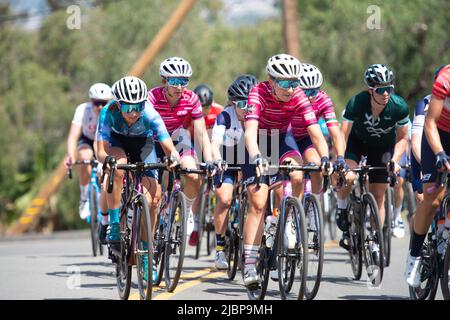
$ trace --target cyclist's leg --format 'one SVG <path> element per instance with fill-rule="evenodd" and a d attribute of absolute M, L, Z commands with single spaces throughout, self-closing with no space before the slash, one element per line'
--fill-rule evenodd
<path fill-rule="evenodd" d="M 371 182 L 369 185 L 369 192 L 372 193 L 375 198 L 379 210 L 380 216 L 380 221 L 381 225 L 384 225 L 385 215 L 384 201 L 386 190 L 388 185 L 387 183 L 383 183 Z"/>
<path fill-rule="evenodd" d="M 303 154 L 302 153 L 304 160 L 305 158 L 305 163 L 315 163 L 316 165 L 320 165 L 320 157 L 318 153 L 315 148 L 311 145 L 311 147 L 307 148 Z M 319 194 L 321 190 L 322 184 L 322 176 L 320 172 L 311 172 L 310 175 L 311 179 L 312 191 L 315 194 Z"/>
<path fill-rule="evenodd" d="M 78 172 L 80 184 L 80 218 L 86 219 L 90 214 L 89 210 L 88 197 L 88 191 L 90 179 L 91 169 L 90 165 L 79 165 L 78 168 Z M 93 157 L 92 141 L 82 137 L 79 141 L 77 151 L 77 160 L 91 160 Z"/>
<path fill-rule="evenodd" d="M 293 165 L 298 165 L 303 164 L 303 160 L 296 142 L 293 136 L 289 132 L 285 135 L 280 135 L 279 146 L 279 164 L 285 161 L 289 161 Z M 289 173 L 290 180 L 292 185 L 292 191 L 293 195 L 300 195 L 303 189 L 303 172 L 299 171 L 294 171 Z"/>

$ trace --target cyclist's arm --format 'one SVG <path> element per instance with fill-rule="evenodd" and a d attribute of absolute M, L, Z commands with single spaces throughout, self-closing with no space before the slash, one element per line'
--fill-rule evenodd
<path fill-rule="evenodd" d="M 178 159 L 180 158 L 179 154 L 175 147 L 171 138 L 169 137 L 167 137 L 167 138 L 159 142 L 166 156 L 170 157 L 172 156 Z"/>
<path fill-rule="evenodd" d="M 321 157 L 325 157 L 323 156 L 329 157 L 329 150 L 328 145 L 324 136 L 323 135 L 321 130 L 319 124 L 315 123 L 308 126 L 307 129 L 309 135 L 313 144 L 320 156 Z"/>
<path fill-rule="evenodd" d="M 330 126 L 332 127 L 328 127 L 328 129 L 329 133 L 332 138 L 333 146 L 335 153 L 336 156 L 340 155 L 344 156 L 346 146 L 345 143 L 344 137 L 339 127 L 340 126 Z"/>
<path fill-rule="evenodd" d="M 67 140 L 67 155 L 73 160 L 71 161 L 75 161 L 75 155 L 77 147 L 77 143 L 82 131 L 82 126 L 78 124 L 72 122 Z"/>
<path fill-rule="evenodd" d="M 109 142 L 105 140 L 101 140 L 97 142 L 97 150 L 98 148 L 97 155 L 98 158 L 97 158 L 99 162 L 103 163 L 107 155 L 108 157 L 109 153 Z"/>
<path fill-rule="evenodd" d="M 434 95 L 432 95 L 429 105 L 427 114 L 425 118 L 425 122 L 424 129 L 426 137 L 432 151 L 436 154 L 443 151 L 443 148 L 439 133 L 438 134 L 437 124 L 436 124 L 441 115 L 442 110 L 444 105 L 444 100 L 440 99 Z"/>
<path fill-rule="evenodd" d="M 392 159 L 394 161 L 398 164 L 401 160 L 402 155 L 405 153 L 407 147 L 408 141 L 408 127 L 409 126 L 406 125 L 399 127 L 396 130 L 396 141 L 394 149 L 394 153 Z"/>
<path fill-rule="evenodd" d="M 211 144 L 207 132 L 205 123 L 204 118 L 201 118 L 193 120 L 194 130 L 194 135 L 197 142 L 200 143 L 201 148 L 205 159 L 205 161 L 212 161 L 213 159 L 211 149 Z"/>
<path fill-rule="evenodd" d="M 411 138 L 411 146 L 413 155 L 417 161 L 418 162 L 420 163 L 421 161 L 421 145 L 422 135 L 423 131 L 418 132 L 414 133 L 412 133 Z"/>
<path fill-rule="evenodd" d="M 249 155 L 250 160 L 253 160 L 259 154 L 261 154 L 258 145 L 257 137 L 258 133 L 258 120 L 247 120 L 245 123 L 245 141 L 246 145 Z"/>
<path fill-rule="evenodd" d="M 348 138 L 352 128 L 353 122 L 348 122 L 350 121 L 343 120 L 342 122 L 341 131 L 344 138 L 344 141 L 347 145 L 348 141 Z"/>

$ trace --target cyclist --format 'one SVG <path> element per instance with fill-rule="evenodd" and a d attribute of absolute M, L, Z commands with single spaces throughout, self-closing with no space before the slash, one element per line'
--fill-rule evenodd
<path fill-rule="evenodd" d="M 69 134 L 67 140 L 67 155 L 64 162 L 67 169 L 73 163 L 75 159 L 82 160 L 90 160 L 95 156 L 94 147 L 94 142 L 97 125 L 100 112 L 112 97 L 111 89 L 107 84 L 101 83 L 95 83 L 90 88 L 88 93 L 90 101 L 79 105 L 76 109 L 72 122 Z M 87 219 L 90 215 L 88 199 L 88 189 L 91 172 L 91 167 L 82 165 L 78 169 L 80 185 L 80 199 L 79 214 L 82 219 Z M 108 222 L 107 207 L 105 204 L 105 195 L 102 190 L 100 204 L 102 215 L 100 241 L 104 243 Z"/>
<path fill-rule="evenodd" d="M 278 54 L 273 56 L 268 60 L 266 69 L 268 74 L 268 80 L 261 82 L 252 88 L 247 103 L 247 111 L 245 119 L 245 139 L 250 161 L 252 167 L 243 170 L 243 175 L 248 184 L 248 192 L 250 205 L 244 227 L 244 253 L 245 257 L 244 276 L 244 285 L 251 288 L 261 282 L 256 270 L 256 261 L 262 237 L 265 207 L 268 196 L 268 179 L 262 179 L 260 189 L 253 185 L 257 176 L 264 176 L 269 162 L 265 157 L 270 154 L 272 162 L 282 162 L 286 159 L 295 165 L 302 162 L 300 155 L 292 135 L 287 132 L 292 118 L 299 112 L 307 124 L 307 130 L 310 134 L 313 142 L 322 157 L 321 163 L 328 166 L 329 162 L 328 155 L 328 147 L 319 127 L 312 106 L 300 87 L 301 66 L 299 61 L 293 56 L 286 54 Z M 302 188 L 302 172 L 291 172 L 290 176 L 292 184 L 293 194 L 298 196 Z M 268 140 L 276 142 L 268 144 L 265 151 L 263 142 Z M 271 150 L 278 148 L 278 154 L 272 154 Z M 268 172 L 272 177 L 276 176 L 276 172 Z"/>
<path fill-rule="evenodd" d="M 208 167 L 209 174 L 214 174 L 215 170 L 213 165 L 209 138 L 205 126 L 201 105 L 198 96 L 186 88 L 192 75 L 192 69 L 188 61 L 179 57 L 170 57 L 161 62 L 160 67 L 160 75 L 162 78 L 162 86 L 156 87 L 151 89 L 148 94 L 148 102 L 153 105 L 157 112 L 159 113 L 181 156 L 181 163 L 184 168 L 196 169 L 196 154 L 187 130 L 191 121 L 192 121 L 194 129 L 194 138 L 199 143 Z M 193 208 L 194 218 L 194 227 L 189 240 L 190 245 L 196 245 L 198 238 L 199 203 L 193 207 L 194 200 L 199 192 L 202 180 L 197 174 L 188 174 L 186 178 L 184 189 L 187 205 L 187 213 Z M 156 148 L 157 157 L 161 159 L 164 155 L 158 144 Z"/>
<path fill-rule="evenodd" d="M 421 147 L 425 118 L 431 96 L 430 94 L 419 100 L 415 107 L 414 116 L 412 125 L 411 136 L 411 151 L 410 149 L 411 166 L 413 178 L 412 185 L 415 196 L 417 202 L 421 202 L 423 199 L 423 191 L 421 177 Z"/>
<path fill-rule="evenodd" d="M 345 142 L 341 132 L 339 126 L 334 109 L 334 105 L 331 99 L 326 92 L 320 89 L 323 82 L 323 75 L 315 65 L 303 63 L 301 64 L 302 74 L 299 79 L 301 88 L 308 98 L 314 110 L 317 119 L 324 119 L 328 133 L 332 140 L 336 157 L 336 164 L 344 169 L 345 165 L 344 155 L 345 149 Z M 320 158 L 318 153 L 313 144 L 306 128 L 306 124 L 300 114 L 296 114 L 292 121 L 292 131 L 302 157 L 306 163 L 313 163 L 320 164 Z M 318 194 L 321 189 L 321 180 L 320 173 L 311 173 L 312 192 Z M 321 126 L 322 132 L 324 131 Z"/>
<path fill-rule="evenodd" d="M 448 154 L 450 154 L 450 65 L 446 65 L 439 70 L 433 85 L 431 98 L 425 119 L 424 130 L 425 135 L 422 138 L 421 153 L 424 197 L 423 201 L 419 203 L 415 212 L 413 231 L 404 275 L 407 283 L 412 287 L 417 287 L 421 284 L 420 273 L 420 260 L 421 249 L 427 232 L 435 215 L 436 210 L 439 206 L 444 196 L 445 188 L 440 188 L 432 193 L 427 192 L 428 189 L 434 186 L 436 178 L 437 172 L 450 171 L 450 165 L 448 159 Z"/>
<path fill-rule="evenodd" d="M 150 103 L 146 102 L 147 96 L 147 86 L 141 79 L 131 76 L 126 76 L 114 83 L 112 89 L 115 100 L 107 104 L 100 114 L 97 137 L 98 143 L 98 155 L 99 161 L 107 163 L 109 168 L 115 163 L 121 164 L 141 162 L 156 163 L 157 159 L 155 149 L 154 134 L 158 139 L 159 143 L 167 156 L 171 157 L 172 165 L 179 163 L 179 155 L 161 118 Z M 112 244 L 118 243 L 120 239 L 119 234 L 120 230 L 119 218 L 124 171 L 117 170 L 114 177 L 113 193 L 107 194 L 107 198 L 110 226 L 107 236 L 107 241 Z M 160 195 L 157 191 L 158 187 L 158 170 L 147 170 L 142 179 L 142 185 L 149 206 L 152 230 L 155 230 L 156 217 Z M 148 268 L 148 261 L 144 259 L 144 268 Z M 153 280 L 157 277 L 156 270 L 153 270 Z M 107 177 L 104 182 L 107 183 Z"/>
<path fill-rule="evenodd" d="M 382 166 L 391 158 L 394 163 L 396 175 L 400 170 L 399 163 L 402 155 L 405 151 L 407 144 L 407 126 L 409 118 L 408 106 L 402 97 L 394 93 L 394 73 L 388 66 L 381 64 L 372 64 L 365 70 L 364 79 L 368 89 L 353 96 L 348 102 L 343 115 L 342 131 L 347 143 L 345 157 L 347 165 L 352 169 L 357 167 L 362 155 L 367 156 L 367 164 L 374 166 Z M 336 220 L 338 226 L 343 232 L 343 237 L 340 242 L 340 246 L 348 250 L 348 242 L 349 236 L 348 232 L 347 213 L 348 197 L 355 177 L 355 173 L 349 172 L 346 176 L 347 182 L 338 193 Z M 383 225 L 385 212 L 384 207 L 384 197 L 387 187 L 387 171 L 371 171 L 369 175 L 369 191 L 374 195 L 379 209 L 381 226 Z M 377 258 L 379 253 L 379 246 L 374 246 L 372 254 Z M 392 149 L 394 150 L 392 157 L 389 156 Z"/>
<path fill-rule="evenodd" d="M 213 128 L 216 119 L 219 114 L 223 111 L 224 107 L 213 100 L 213 93 L 210 87 L 206 84 L 202 84 L 193 89 L 194 93 L 198 96 L 202 105 L 203 112 L 205 120 L 206 129 L 209 130 Z"/>
<path fill-rule="evenodd" d="M 248 162 L 248 155 L 245 151 L 245 159 L 240 159 L 239 152 L 245 150 L 244 130 L 245 110 L 249 92 L 258 82 L 255 76 L 246 74 L 239 76 L 233 80 L 227 91 L 228 99 L 228 103 L 224 110 L 218 116 L 212 132 L 212 139 L 211 143 L 214 160 L 217 166 L 223 170 L 224 159 L 226 164 L 234 164 L 238 165 Z M 227 211 L 231 204 L 233 193 L 233 188 L 237 173 L 225 170 L 222 175 L 222 183 L 220 186 L 220 176 L 216 174 L 215 181 L 217 202 L 214 211 L 214 221 L 216 236 L 216 246 L 215 267 L 218 269 L 227 269 L 228 265 L 227 258 L 224 251 L 225 247 L 225 234 L 227 227 Z"/>
<path fill-rule="evenodd" d="M 404 223 L 401 214 L 404 197 L 404 192 L 403 187 L 405 183 L 406 179 L 406 168 L 401 168 L 397 181 L 393 188 L 394 194 L 393 218 L 392 222 L 393 224 L 392 235 L 397 238 L 403 238 L 405 234 Z M 401 157 L 399 165 L 403 167 L 407 165 L 408 161 L 409 147 Z M 411 137 L 411 129 L 412 125 L 410 120 L 408 118 L 408 146 L 410 145 Z"/>

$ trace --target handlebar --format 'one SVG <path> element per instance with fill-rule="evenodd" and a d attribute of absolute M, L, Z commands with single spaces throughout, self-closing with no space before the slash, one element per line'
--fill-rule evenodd
<path fill-rule="evenodd" d="M 91 165 L 92 167 L 97 166 L 99 162 L 95 159 L 90 159 L 92 160 L 78 160 L 73 163 L 69 163 L 68 168 L 68 175 L 69 179 L 72 179 L 73 175 L 72 174 L 72 167 L 75 165 Z"/>

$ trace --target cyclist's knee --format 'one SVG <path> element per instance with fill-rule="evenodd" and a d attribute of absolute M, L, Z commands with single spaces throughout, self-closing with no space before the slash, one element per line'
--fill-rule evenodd
<path fill-rule="evenodd" d="M 200 186 L 201 182 L 200 176 L 197 174 L 190 174 L 186 175 L 186 182 L 195 186 Z"/>

